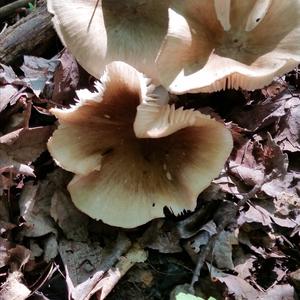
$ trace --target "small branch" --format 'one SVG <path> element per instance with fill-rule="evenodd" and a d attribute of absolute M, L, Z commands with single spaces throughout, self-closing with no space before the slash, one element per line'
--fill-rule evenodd
<path fill-rule="evenodd" d="M 24 7 L 29 3 L 33 1 L 34 0 L 19 0 L 4 6 L 0 8 L 0 19 L 2 19 L 12 14 L 19 8 Z"/>
<path fill-rule="evenodd" d="M 24 123 L 23 127 L 24 129 L 28 129 L 29 127 L 29 123 L 31 115 L 32 106 L 32 102 L 30 99 L 28 102 L 24 104 L 25 109 L 24 114 Z"/>
<path fill-rule="evenodd" d="M 0 34 L 0 62 L 7 65 L 10 64 L 19 57 L 25 54 L 32 53 L 35 49 L 39 51 L 49 49 L 49 44 L 51 40 L 55 35 L 54 29 L 53 29 L 51 21 L 51 15 L 47 12 L 46 3 L 43 3 L 41 7 L 39 7 L 33 12 L 26 17 L 22 18 L 16 23 L 12 26 L 8 27 L 5 31 Z"/>

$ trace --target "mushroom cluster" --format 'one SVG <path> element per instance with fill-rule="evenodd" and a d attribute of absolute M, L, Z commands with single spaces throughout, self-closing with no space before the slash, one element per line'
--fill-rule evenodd
<path fill-rule="evenodd" d="M 291 70 L 300 63 L 300 0 L 291 1 L 271 0 L 249 0 L 245 1 L 235 0 L 186 0 L 184 1 L 174 1 L 173 6 L 169 11 L 169 28 L 157 61 L 158 69 L 160 73 L 162 82 L 172 92 L 177 94 L 203 92 L 211 92 L 221 90 L 226 88 L 252 90 L 261 88 L 270 83 L 275 76 L 279 76 Z"/>
<path fill-rule="evenodd" d="M 175 94 L 216 91 L 227 88 L 241 88 L 250 90 L 261 87 L 272 81 L 273 77 L 290 70 L 300 62 L 300 45 L 297 41 L 300 33 L 300 0 L 289 1 L 269 0 L 130 0 L 126 1 L 112 0 L 48 0 L 48 10 L 54 15 L 53 23 L 62 41 L 85 69 L 99 80 L 95 87 L 97 92 L 79 91 L 77 103 L 68 109 L 52 109 L 60 124 L 48 143 L 48 149 L 59 166 L 76 174 L 68 187 L 73 201 L 78 208 L 93 218 L 102 220 L 111 225 L 129 228 L 141 225 L 154 218 L 164 216 L 163 211 L 165 206 L 175 214 L 195 209 L 198 195 L 220 172 L 232 148 L 232 138 L 229 130 L 220 122 L 193 110 L 175 109 L 174 105 L 169 105 L 166 90 Z"/>
<path fill-rule="evenodd" d="M 61 167 L 76 174 L 68 187 L 74 204 L 81 210 L 93 218 L 102 220 L 107 224 L 129 228 L 143 224 L 154 218 L 163 217 L 163 208 L 167 207 L 175 214 L 195 209 L 198 195 L 218 175 L 231 151 L 232 141 L 230 132 L 220 123 L 197 111 L 191 110 L 175 109 L 174 105 L 160 104 L 159 96 L 146 78 L 132 67 L 122 62 L 113 62 L 107 66 L 101 81 L 96 84 L 97 91 L 93 93 L 86 90 L 79 91 L 76 105 L 68 109 L 52 109 L 52 113 L 59 119 L 60 125 L 48 142 L 48 150 Z"/>
<path fill-rule="evenodd" d="M 48 9 L 54 15 L 53 22 L 61 39 L 84 68 L 91 74 L 99 79 L 106 65 L 115 60 L 126 62 L 151 78 L 157 84 L 161 84 L 171 92 L 177 94 L 203 92 L 211 92 L 228 88 L 252 90 L 263 87 L 271 82 L 275 76 L 279 76 L 293 69 L 300 61 L 300 0 L 287 1 L 275 0 L 165 0 L 129 0 L 125 1 L 113 0 L 48 0 Z"/>

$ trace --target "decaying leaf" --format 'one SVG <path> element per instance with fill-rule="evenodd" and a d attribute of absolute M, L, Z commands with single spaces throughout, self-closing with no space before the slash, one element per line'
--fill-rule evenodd
<path fill-rule="evenodd" d="M 157 250 L 161 253 L 175 253 L 182 252 L 182 248 L 180 245 L 180 240 L 178 232 L 175 227 L 171 228 L 164 227 L 165 220 L 153 220 L 150 226 L 143 235 L 139 242 L 145 247 L 152 249 Z"/>
<path fill-rule="evenodd" d="M 33 169 L 28 164 L 34 161 L 46 148 L 46 143 L 51 134 L 53 130 L 53 126 L 47 126 L 43 127 L 38 127 L 26 129 L 20 129 L 0 137 L 0 173 L 11 169 L 14 173 L 18 173 L 25 174 L 30 176 L 34 176 Z"/>
<path fill-rule="evenodd" d="M 279 123 L 279 132 L 276 134 L 275 141 L 281 145 L 282 150 L 287 151 L 296 152 L 300 152 L 300 101 L 299 97 L 293 97 L 284 106 L 285 110 L 285 114 L 281 119 Z"/>
<path fill-rule="evenodd" d="M 234 295 L 237 299 L 241 298 L 242 299 L 260 299 L 260 293 L 246 281 L 240 277 L 228 274 L 229 275 L 227 275 L 223 277 L 219 276 L 215 277 L 217 279 L 221 282 L 227 285 L 228 292 L 230 295 Z"/>
<path fill-rule="evenodd" d="M 283 95 L 279 94 L 278 96 L 274 97 L 269 97 L 261 102 L 255 103 L 242 107 L 237 107 L 231 112 L 231 116 L 233 120 L 243 128 L 245 128 L 251 131 L 256 131 L 264 128 L 268 126 L 273 123 L 278 123 L 281 117 L 285 115 L 285 111 L 284 106 L 286 101 L 292 97 L 288 92 Z"/>
<path fill-rule="evenodd" d="M 65 240 L 62 240 L 59 246 L 59 251 L 64 263 L 67 275 L 67 282 L 69 291 L 75 300 L 88 300 L 90 296 L 97 292 L 98 290 L 103 288 L 103 278 L 108 274 L 105 272 L 112 272 L 112 276 L 114 276 L 113 270 L 109 271 L 110 269 L 130 247 L 131 243 L 124 235 L 119 235 L 113 245 L 106 249 L 96 244 L 90 244 Z"/>
<path fill-rule="evenodd" d="M 65 49 L 59 58 L 60 63 L 56 70 L 54 74 L 54 87 L 52 97 L 52 99 L 55 103 L 67 105 L 74 99 L 75 95 L 75 90 L 77 87 L 79 80 L 79 72 L 77 63 L 74 57 Z"/>
<path fill-rule="evenodd" d="M 18 93 L 18 88 L 17 88 L 12 85 L 3 85 L 5 86 L 0 86 L 0 93 L 1 97 L 0 106 L 0 112 L 4 110 L 8 105 L 8 104 L 12 105 L 16 102 L 18 98 L 16 97 Z"/>
<path fill-rule="evenodd" d="M 89 220 L 88 216 L 79 211 L 74 205 L 69 195 L 61 190 L 56 190 L 53 195 L 51 202 L 51 208 L 50 212 L 52 217 L 55 221 L 61 228 L 68 239 L 78 241 L 88 241 L 88 234 L 87 227 Z"/>
<path fill-rule="evenodd" d="M 28 83 L 29 86 L 38 98 L 45 88 L 46 82 L 53 78 L 54 71 L 59 63 L 58 59 L 55 57 L 49 60 L 43 58 L 31 56 L 24 56 L 24 62 L 20 69 L 24 72 L 25 77 L 23 80 Z"/>
<path fill-rule="evenodd" d="M 184 243 L 184 248 L 194 261 L 197 261 L 197 257 L 200 251 L 201 247 L 207 244 L 209 240 L 210 237 L 217 233 L 216 223 L 215 225 L 214 221 L 211 221 L 201 227 L 199 233 L 194 236 Z"/>
<path fill-rule="evenodd" d="M 289 284 L 285 284 L 283 285 L 277 285 L 271 288 L 264 294 L 260 296 L 262 300 L 270 300 L 268 299 L 277 300 L 283 300 L 281 299 L 288 300 L 294 300 L 295 298 L 294 288 L 290 285 Z"/>
<path fill-rule="evenodd" d="M 22 232 L 24 236 L 32 237 L 36 237 L 43 236 L 50 233 L 58 234 L 53 220 L 50 216 L 51 199 L 56 187 L 51 181 L 45 180 L 35 185 L 31 182 L 26 183 L 24 187 L 19 201 L 20 209 L 20 213 L 24 220 L 26 221 L 25 226 L 26 226 Z"/>
<path fill-rule="evenodd" d="M 6 239 L 0 238 L 0 268 L 1 268 L 7 265 L 9 257 L 9 252 L 8 252 L 13 246 L 13 244 Z"/>
<path fill-rule="evenodd" d="M 219 234 L 218 239 L 217 239 L 213 248 L 213 257 L 215 261 L 218 268 L 223 269 L 234 269 L 234 265 L 232 259 L 232 245 L 238 245 L 238 241 L 234 233 L 232 232 L 224 231 L 224 230 Z"/>
<path fill-rule="evenodd" d="M 19 270 L 9 274 L 8 278 L 7 279 L 4 284 L 0 286 L 0 299 L 3 300 L 25 300 L 29 296 L 31 292 L 22 282 L 22 274 Z"/>

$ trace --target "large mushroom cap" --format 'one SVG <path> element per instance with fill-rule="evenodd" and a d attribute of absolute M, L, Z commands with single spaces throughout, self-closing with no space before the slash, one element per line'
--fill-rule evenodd
<path fill-rule="evenodd" d="M 125 1 L 115 0 L 100 0 L 97 7 L 97 0 L 48 0 L 48 11 L 54 14 L 53 21 L 54 25 L 57 32 L 62 41 L 76 58 L 81 66 L 96 78 L 100 77 L 106 65 L 113 61 L 123 61 L 132 65 L 140 71 L 153 78 L 157 78 L 157 74 L 155 60 L 163 40 L 167 31 L 168 23 L 168 6 L 169 0 L 129 0 Z"/>
<path fill-rule="evenodd" d="M 197 111 L 177 109 L 169 105 L 160 105 L 152 85 L 138 72 L 127 64 L 120 62 L 114 62 L 108 66 L 101 80 L 96 86 L 98 92 L 79 91 L 79 103 L 69 109 L 52 109 L 60 124 L 47 144 L 51 154 L 60 166 L 76 174 L 68 187 L 73 201 L 78 208 L 93 218 L 100 219 L 111 225 L 129 228 L 143 224 L 154 218 L 163 217 L 163 208 L 167 207 L 176 214 L 195 209 L 198 194 L 209 185 L 212 179 L 216 177 L 222 168 L 232 148 L 232 140 L 230 132 L 220 123 Z"/>
<path fill-rule="evenodd" d="M 186 0 L 184 1 L 177 1 L 173 8 L 169 10 L 169 28 L 166 40 L 158 58 L 158 63 L 162 81 L 173 93 L 182 94 L 188 92 L 211 92 L 227 88 L 252 90 L 269 84 L 273 78 L 293 69 L 300 61 L 300 1 L 264 0 Z"/>

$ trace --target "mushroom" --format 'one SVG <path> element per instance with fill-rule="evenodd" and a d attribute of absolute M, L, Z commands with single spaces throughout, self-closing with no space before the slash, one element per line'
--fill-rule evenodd
<path fill-rule="evenodd" d="M 102 220 L 108 224 L 128 228 L 139 226 L 152 219 L 164 216 L 163 210 L 166 206 L 176 215 L 186 210 L 195 210 L 198 194 L 209 185 L 221 170 L 232 148 L 232 136 L 224 125 L 198 111 L 177 109 L 172 105 L 160 104 L 159 95 L 147 78 L 132 67 L 122 62 L 113 62 L 107 66 L 101 81 L 97 83 L 95 93 L 84 90 L 78 92 L 78 102 L 69 109 L 52 108 L 52 112 L 58 119 L 60 125 L 48 142 L 48 149 L 59 166 L 76 174 L 67 187 L 77 208 L 93 218 Z"/>
<path fill-rule="evenodd" d="M 105 65 L 113 61 L 123 61 L 131 65 L 148 76 L 157 79 L 157 72 L 155 62 L 159 50 L 168 28 L 168 7 L 170 0 L 129 0 L 125 1 L 115 0 L 93 0 L 48 0 L 48 10 L 54 15 L 53 22 L 56 30 L 62 42 L 70 51 L 75 57 L 84 69 L 95 77 L 99 79 L 104 70 Z"/>
<path fill-rule="evenodd" d="M 273 0 L 249 0 L 245 1 L 235 0 L 186 0 L 184 1 L 176 1 L 173 7 L 169 11 L 169 27 L 167 36 L 157 61 L 162 83 L 172 92 L 176 94 L 219 91 L 226 88 L 251 90 L 263 87 L 271 82 L 275 76 L 279 76 L 293 69 L 300 61 L 300 0 L 291 1 Z"/>

